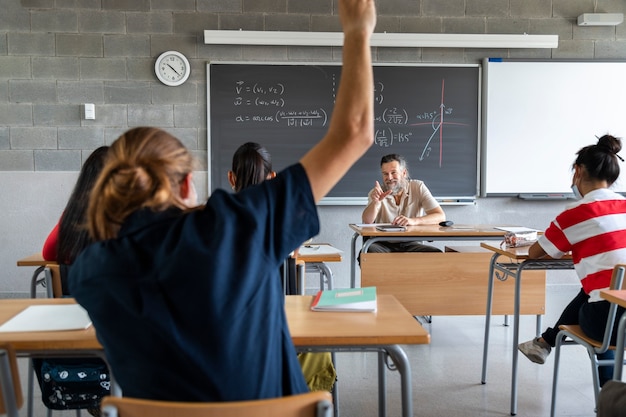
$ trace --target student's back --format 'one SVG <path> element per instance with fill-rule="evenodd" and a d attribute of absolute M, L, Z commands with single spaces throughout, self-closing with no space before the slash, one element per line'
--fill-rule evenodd
<path fill-rule="evenodd" d="M 179 208 L 157 213 L 146 209 L 132 214 L 115 239 L 99 242 L 86 249 L 73 265 L 71 290 L 80 303 L 87 306 L 114 373 L 125 395 L 167 400 L 212 401 L 278 397 L 307 391 L 287 328 L 283 306 L 283 295 L 278 270 L 284 258 L 305 239 L 319 232 L 319 224 L 311 196 L 296 185 L 307 181 L 301 166 L 294 166 L 273 180 L 234 195 L 216 191 L 204 208 L 181 216 Z M 301 211 L 289 210 L 294 205 L 302 207 Z M 194 368 L 194 373 L 180 371 Z M 249 257 L 250 252 L 260 256 Z"/>
<path fill-rule="evenodd" d="M 207 401 L 256 399 L 299 393 L 307 390 L 298 364 L 286 321 L 278 270 L 283 260 L 304 241 L 320 231 L 316 205 L 373 143 L 373 77 L 369 39 L 376 23 L 374 0 L 339 0 L 339 13 L 344 31 L 343 67 L 334 110 L 325 136 L 294 165 L 281 172 L 276 178 L 233 195 L 222 191 L 215 191 L 202 209 L 184 213 L 193 198 L 193 162 L 190 153 L 179 141 L 160 129 L 135 127 L 111 144 L 110 157 L 92 195 L 88 212 L 90 235 L 97 241 L 79 255 L 70 273 L 70 291 L 89 313 L 113 371 L 125 395 L 158 399 Z"/>

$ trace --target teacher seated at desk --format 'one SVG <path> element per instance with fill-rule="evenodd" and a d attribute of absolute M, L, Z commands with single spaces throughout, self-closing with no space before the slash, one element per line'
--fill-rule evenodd
<path fill-rule="evenodd" d="M 362 214 L 362 223 L 389 223 L 402 226 L 426 225 L 437 224 L 446 219 L 445 213 L 422 180 L 410 179 L 405 158 L 398 154 L 390 154 L 382 157 L 381 162 L 381 169 L 383 185 L 376 181 L 375 186 L 368 194 L 368 204 Z M 423 244 L 417 241 L 407 242 L 376 242 L 370 246 L 368 252 L 386 253 L 393 252 L 442 252 L 438 248 Z"/>

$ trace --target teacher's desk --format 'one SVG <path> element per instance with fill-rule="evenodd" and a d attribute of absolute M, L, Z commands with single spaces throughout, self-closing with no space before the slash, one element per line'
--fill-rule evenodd
<path fill-rule="evenodd" d="M 350 224 L 355 233 L 352 239 L 352 250 L 351 286 L 356 286 L 356 241 L 359 236 L 365 239 L 360 257 L 361 286 L 376 286 L 378 294 L 393 294 L 413 316 L 458 315 L 484 315 L 487 298 L 489 261 L 492 253 L 480 248 L 477 243 L 481 241 L 502 241 L 505 232 L 488 225 L 454 225 L 450 227 L 435 225 L 410 226 L 403 232 L 388 232 L 378 231 L 375 226 Z M 474 246 L 450 247 L 443 253 L 421 252 L 368 253 L 369 246 L 376 241 L 451 241 L 455 242 L 470 241 L 476 242 Z M 545 314 L 545 271 L 532 271 L 533 278 L 522 290 L 521 314 L 540 315 Z M 494 287 L 492 314 L 509 315 L 514 313 L 514 283 L 510 281 L 498 281 Z"/>

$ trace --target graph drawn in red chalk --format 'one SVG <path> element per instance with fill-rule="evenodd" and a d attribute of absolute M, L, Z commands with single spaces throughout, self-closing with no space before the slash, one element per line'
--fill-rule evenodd
<path fill-rule="evenodd" d="M 443 129 L 444 125 L 462 125 L 467 126 L 467 124 L 444 121 L 444 115 L 452 113 L 446 111 L 445 98 L 445 79 L 442 79 L 441 90 L 441 96 L 439 108 L 439 112 L 435 111 L 431 121 L 429 122 L 411 124 L 411 126 L 427 125 L 431 125 L 432 129 L 432 133 L 428 139 L 418 160 L 422 161 L 429 156 L 432 149 L 431 143 L 437 133 L 439 137 L 439 167 L 441 167 L 443 163 Z"/>

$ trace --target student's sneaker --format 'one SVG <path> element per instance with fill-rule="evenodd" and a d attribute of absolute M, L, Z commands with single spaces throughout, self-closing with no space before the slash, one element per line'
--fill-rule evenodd
<path fill-rule="evenodd" d="M 529 341 L 519 344 L 518 347 L 519 351 L 523 353 L 527 358 L 533 362 L 540 364 L 544 364 L 547 357 L 551 351 L 551 346 L 544 341 L 540 341 L 538 337 Z"/>

